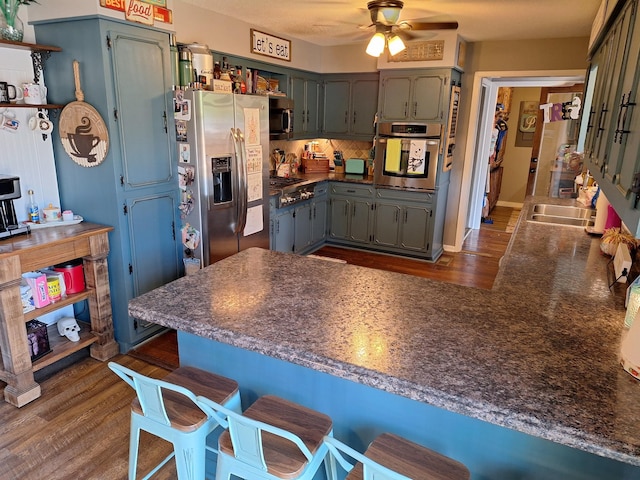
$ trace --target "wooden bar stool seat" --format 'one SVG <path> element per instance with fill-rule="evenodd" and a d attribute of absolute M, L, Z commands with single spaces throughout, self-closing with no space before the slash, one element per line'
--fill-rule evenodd
<path fill-rule="evenodd" d="M 332 435 L 332 420 L 326 415 L 282 398 L 270 395 L 262 396 L 241 414 L 229 411 L 205 398 L 199 397 L 199 401 L 213 409 L 222 416 L 226 416 L 228 428 L 219 436 L 216 480 L 229 480 L 232 475 L 248 480 L 302 479 L 311 480 L 322 465 L 327 453 L 327 448 L 324 442 L 324 437 Z"/>
<path fill-rule="evenodd" d="M 325 441 L 328 445 L 331 457 L 332 473 L 330 478 L 334 480 L 338 479 L 335 459 L 348 474 L 345 480 L 407 480 L 470 480 L 470 473 L 464 464 L 394 434 L 384 433 L 379 436 L 370 444 L 365 453 L 361 454 L 346 445 L 331 437 L 326 437 Z M 343 454 L 356 461 L 355 465 L 345 459 Z"/>
<path fill-rule="evenodd" d="M 225 405 L 232 411 L 241 412 L 241 405 L 238 384 L 234 380 L 191 367 L 180 367 L 161 380 L 150 378 L 116 363 L 110 361 L 109 368 L 133 388 L 137 395 L 133 400 L 131 406 L 131 422 L 128 478 L 132 480 L 136 479 L 140 431 L 144 430 L 173 444 L 174 451 L 142 478 L 148 479 L 174 457 L 179 480 L 202 480 L 205 476 L 206 437 L 216 428 L 220 426 L 215 417 L 210 415 L 197 404 L 196 395 L 207 395 Z"/>

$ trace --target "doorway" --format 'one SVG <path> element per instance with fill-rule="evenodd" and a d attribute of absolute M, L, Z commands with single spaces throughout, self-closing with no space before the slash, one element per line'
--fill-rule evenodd
<path fill-rule="evenodd" d="M 584 82 L 584 70 L 571 70 L 573 71 L 525 72 L 479 72 L 475 73 L 471 97 L 471 109 L 469 118 L 477 118 L 475 125 L 470 125 L 467 137 L 463 170 L 460 182 L 461 189 L 455 201 L 450 194 L 449 200 L 457 203 L 458 214 L 453 251 L 460 251 L 465 237 L 470 229 L 479 229 L 481 221 L 483 200 L 489 165 L 485 153 L 490 150 L 491 133 L 499 87 L 562 87 L 571 86 Z"/>

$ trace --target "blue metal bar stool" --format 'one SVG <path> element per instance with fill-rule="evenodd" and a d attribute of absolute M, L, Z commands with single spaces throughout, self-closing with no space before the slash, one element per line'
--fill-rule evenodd
<path fill-rule="evenodd" d="M 137 396 L 131 403 L 131 423 L 129 461 L 129 480 L 135 480 L 136 477 L 140 429 L 173 443 L 174 451 L 142 478 L 148 479 L 174 456 L 179 480 L 203 480 L 205 476 L 206 437 L 220 424 L 215 419 L 200 408 L 196 400 L 196 395 L 206 395 L 225 405 L 232 411 L 241 412 L 240 397 L 237 381 L 191 367 L 182 367 L 175 370 L 161 380 L 150 378 L 111 361 L 107 366 L 136 391 Z"/>
<path fill-rule="evenodd" d="M 332 420 L 326 415 L 279 397 L 267 395 L 261 397 L 241 414 L 235 412 L 221 406 L 204 397 L 197 397 L 203 409 L 211 408 L 210 415 L 219 414 L 218 422 L 229 427 L 219 436 L 216 480 L 229 480 L 232 475 L 248 480 L 262 479 L 267 480 L 290 479 L 311 480 L 327 456 L 327 448 L 323 440 L 325 436 L 332 435 Z"/>
<path fill-rule="evenodd" d="M 469 480 L 471 474 L 464 465 L 450 458 L 401 437 L 388 433 L 384 433 L 377 437 L 369 446 L 363 455 L 350 447 L 330 436 L 325 437 L 325 443 L 329 451 L 330 479 L 335 480 L 339 478 L 336 462 L 348 473 L 345 480 Z"/>

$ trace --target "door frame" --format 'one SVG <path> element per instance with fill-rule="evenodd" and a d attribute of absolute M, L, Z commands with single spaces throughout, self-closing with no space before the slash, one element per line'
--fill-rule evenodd
<path fill-rule="evenodd" d="M 503 72 L 483 71 L 474 73 L 471 91 L 470 110 L 468 118 L 477 120 L 469 123 L 465 145 L 462 172 L 459 183 L 459 188 L 450 188 L 448 198 L 447 217 L 457 219 L 452 244 L 445 244 L 445 251 L 461 252 L 464 239 L 469 229 L 476 229 L 480 227 L 482 205 L 488 166 L 487 158 L 481 153 L 488 150 L 494 113 L 494 108 L 488 108 L 497 101 L 497 92 L 499 87 L 540 87 L 565 86 L 584 82 L 586 70 L 551 70 L 547 71 L 507 71 Z M 445 236 L 451 241 L 451 234 Z"/>

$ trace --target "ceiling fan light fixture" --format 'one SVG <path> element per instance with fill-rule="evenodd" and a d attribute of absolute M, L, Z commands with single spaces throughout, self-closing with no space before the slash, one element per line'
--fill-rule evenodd
<path fill-rule="evenodd" d="M 402 51 L 406 49 L 406 46 L 402 40 L 398 35 L 392 35 L 388 38 L 388 45 L 389 53 L 394 56 Z"/>
<path fill-rule="evenodd" d="M 399 0 L 375 0 L 368 3 L 368 9 L 370 10 L 371 18 L 373 23 L 380 23 L 386 25 L 392 25 L 397 23 L 403 6 L 403 2 Z"/>
<path fill-rule="evenodd" d="M 371 39 L 366 49 L 367 54 L 375 57 L 379 57 L 382 53 L 384 49 L 386 41 L 384 33 L 377 32 Z"/>

